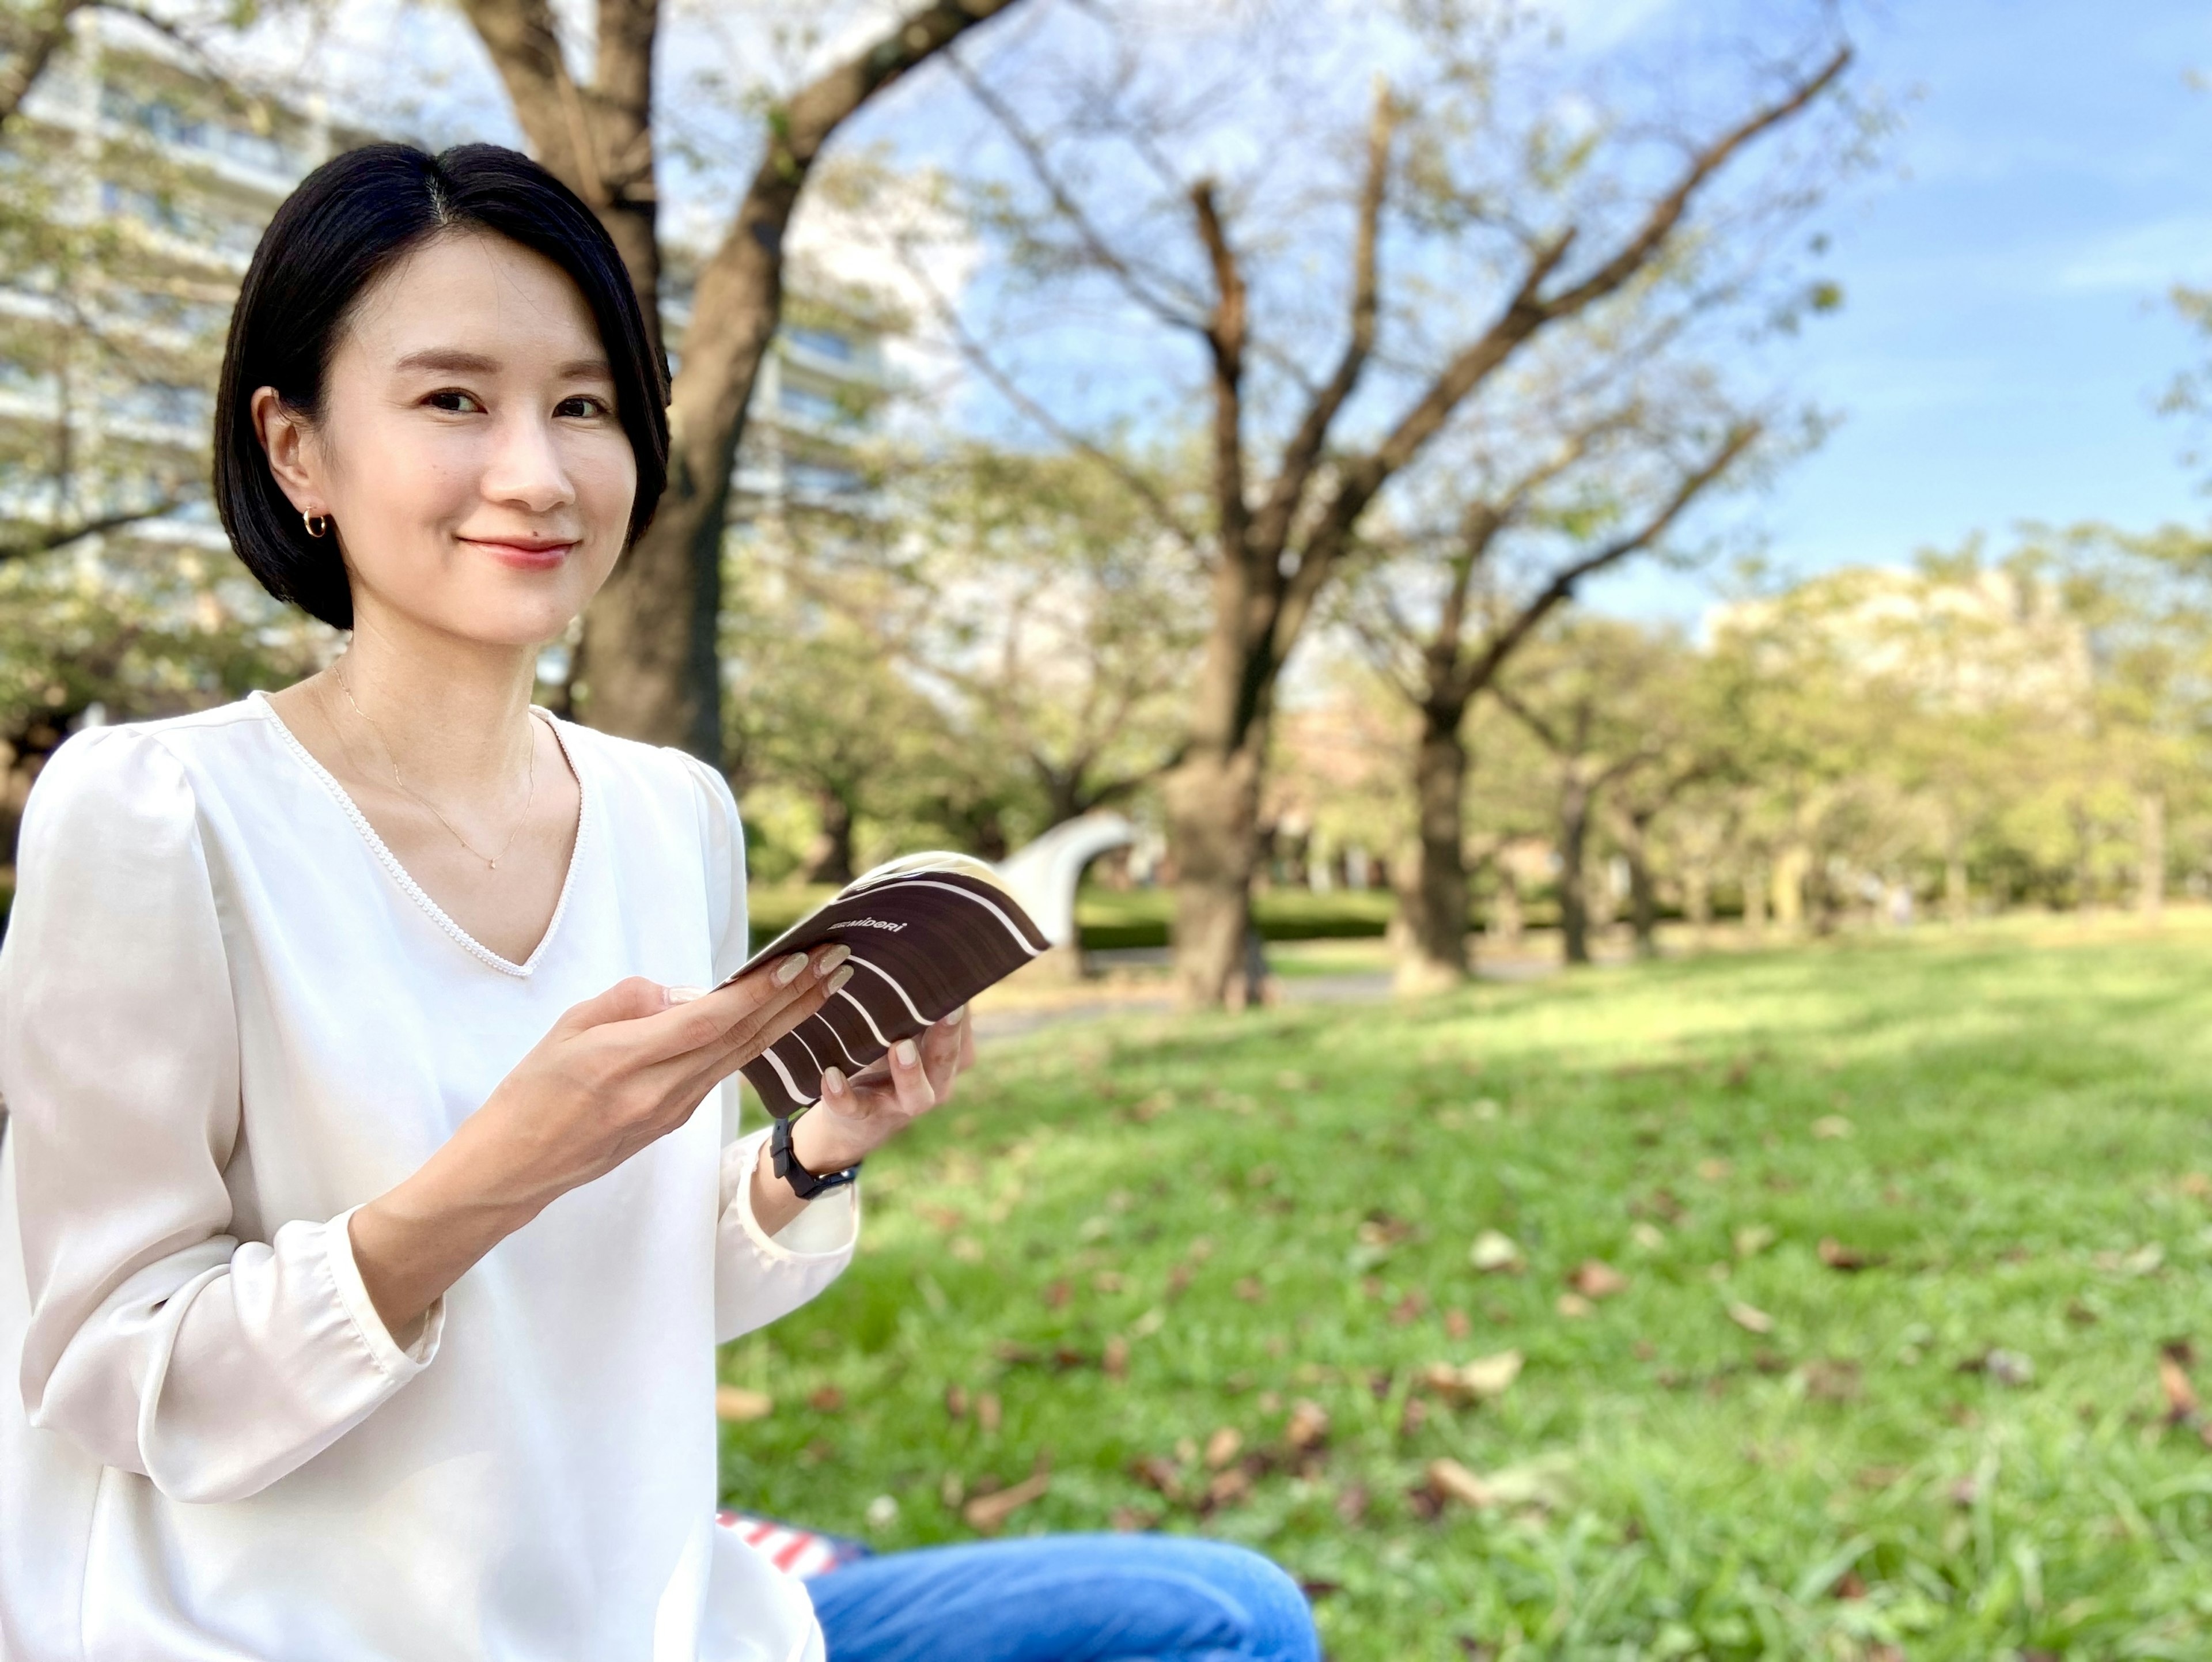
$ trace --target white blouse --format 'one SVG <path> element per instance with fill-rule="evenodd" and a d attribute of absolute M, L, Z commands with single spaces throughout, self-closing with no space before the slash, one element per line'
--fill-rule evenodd
<path fill-rule="evenodd" d="M 367 1298 L 348 1245 L 349 1212 L 417 1169 L 568 1008 L 627 976 L 712 985 L 745 958 L 742 833 L 724 781 L 688 757 L 556 724 L 582 790 L 574 856 L 552 923 L 526 964 L 509 963 L 471 938 L 408 877 L 337 784 L 259 697 L 196 716 L 82 733 L 57 752 L 32 792 L 20 839 L 18 892 L 0 961 L 0 1360 L 21 1391 L 0 1390 L 0 1657 L 9 1662 L 787 1662 L 822 1653 L 805 1592 L 715 1523 L 714 1346 L 804 1304 L 849 1262 L 859 1221 L 849 1188 L 823 1198 L 771 1239 L 749 1210 L 757 1135 L 725 1146 L 720 1098 L 612 1173 L 559 1198 L 453 1286 L 409 1348 L 395 1345 Z"/>

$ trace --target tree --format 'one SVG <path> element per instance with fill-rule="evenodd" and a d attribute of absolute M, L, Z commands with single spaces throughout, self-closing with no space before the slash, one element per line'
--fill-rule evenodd
<path fill-rule="evenodd" d="M 1400 986 L 1413 991 L 1448 985 L 1466 976 L 1468 904 L 1465 809 L 1470 764 L 1465 734 L 1469 708 L 1583 582 L 1657 544 L 1695 500 L 1724 478 L 1752 447 L 1760 429 L 1749 418 L 1704 423 L 1672 402 L 1607 401 L 1572 416 L 1557 410 L 1555 400 L 1528 399 L 1558 431 L 1552 450 L 1511 477 L 1492 455 L 1478 455 L 1454 470 L 1458 523 L 1443 536 L 1380 539 L 1342 611 L 1378 668 L 1418 715 L 1420 728 L 1412 769 L 1419 831 L 1414 858 L 1400 865 Z M 1649 942 L 1649 894 L 1639 889 L 1639 942 Z M 1508 558 L 1516 540 L 1537 543 L 1534 557 Z M 1538 736 L 1570 741 L 1533 719 Z"/>
<path fill-rule="evenodd" d="M 1648 121 L 1562 125 L 1556 100 L 1521 105 L 1498 88 L 1533 69 L 1517 21 L 1424 4 L 1394 22 L 1324 19 L 1303 27 L 1344 31 L 1322 44 L 1272 13 L 1266 39 L 1178 40 L 1172 64 L 1133 33 L 975 92 L 1011 159 L 980 200 L 975 219 L 1015 273 L 995 294 L 1037 301 L 1037 316 L 981 324 L 947 311 L 946 328 L 975 370 L 1022 415 L 1109 470 L 1205 563 L 1210 589 L 1207 644 L 1192 690 L 1182 758 L 1163 783 L 1177 880 L 1175 952 L 1185 1000 L 1215 1004 L 1240 995 L 1269 728 L 1279 677 L 1373 505 L 1534 340 L 1586 320 L 1686 250 L 1696 213 L 1753 145 L 1812 110 L 1843 75 L 1850 53 L 1838 47 L 1774 75 L 1694 139 L 1656 111 Z M 1203 435 L 1210 461 L 1204 490 L 1170 496 L 1118 468 L 1110 447 L 1088 436 L 1080 399 L 1042 390 L 1000 344 L 1034 335 L 1045 311 L 1169 344 L 1153 393 L 1131 405 Z M 1397 73 L 1355 118 L 1344 94 L 1345 66 L 1362 58 Z M 1755 191 L 1704 216 L 1707 225 L 1762 221 Z"/>
<path fill-rule="evenodd" d="M 756 376 L 781 313 L 787 234 L 805 186 L 837 130 L 870 100 L 1016 0 L 933 0 L 762 113 L 759 161 L 716 248 L 700 268 L 670 402 L 672 453 L 668 487 L 656 517 L 589 609 L 577 676 L 580 712 L 603 728 L 720 758 L 722 745 L 718 632 L 731 477 Z M 536 156 L 595 210 L 616 242 L 656 336 L 664 332 L 653 64 L 662 20 L 659 0 L 599 0 L 594 73 L 586 84 L 572 74 L 553 0 L 464 0 L 464 9 L 490 55 Z"/>
<path fill-rule="evenodd" d="M 1543 746 L 1554 768 L 1554 826 L 1563 957 L 1570 965 L 1589 963 L 1592 910 L 1588 884 L 1594 832 L 1601 825 L 1607 800 L 1634 774 L 1667 770 L 1642 800 L 1641 838 L 1659 810 L 1708 766 L 1680 718 L 1688 654 L 1680 641 L 1616 620 L 1581 617 L 1554 625 L 1509 678 L 1492 682 L 1491 691 Z M 1653 913 L 1648 864 L 1644 877 L 1642 945 L 1647 946 Z"/>
<path fill-rule="evenodd" d="M 1177 716 L 1200 639 L 1198 594 L 1186 552 L 1085 459 L 969 443 L 912 466 L 891 488 L 887 513 L 915 545 L 914 568 L 923 590 L 909 668 L 957 704 L 965 741 L 1027 768 L 1042 800 L 1042 829 L 1133 796 L 1174 763 L 1181 734 Z"/>

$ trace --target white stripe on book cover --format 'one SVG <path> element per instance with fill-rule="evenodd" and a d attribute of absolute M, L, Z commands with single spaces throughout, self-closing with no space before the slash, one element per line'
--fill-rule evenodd
<path fill-rule="evenodd" d="M 928 886 L 940 888 L 957 894 L 986 909 L 1000 922 L 1028 956 L 1034 958 L 1046 949 L 1032 946 L 1018 928 L 1002 909 L 985 898 L 961 886 L 921 878 L 896 878 L 885 880 L 885 885 L 872 886 L 872 889 L 896 882 L 915 886 Z"/>
<path fill-rule="evenodd" d="M 916 1021 L 927 1025 L 930 1020 L 922 1014 L 902 985 L 882 967 L 856 954 L 852 961 L 855 964 L 869 969 L 884 979 L 895 991 Z"/>
<path fill-rule="evenodd" d="M 888 1049 L 891 1042 L 883 1032 L 865 1005 L 854 996 L 848 989 L 840 989 L 838 996 L 853 1004 L 860 1013 L 868 1027 L 877 1040 Z"/>
<path fill-rule="evenodd" d="M 762 1053 L 785 1087 L 790 1097 L 795 1101 L 808 1103 L 813 1100 L 803 1093 L 775 1049 L 772 1047 Z"/>
<path fill-rule="evenodd" d="M 817 1011 L 809 1023 L 818 1022 L 836 1042 L 839 1050 L 848 1062 L 856 1068 L 866 1066 L 854 1056 L 833 1024 L 828 1021 L 825 1012 Z"/>
<path fill-rule="evenodd" d="M 803 1038 L 803 1028 L 794 1028 L 788 1036 L 798 1043 L 802 1050 L 805 1051 L 817 1075 L 822 1072 L 823 1065 L 819 1057 Z"/>

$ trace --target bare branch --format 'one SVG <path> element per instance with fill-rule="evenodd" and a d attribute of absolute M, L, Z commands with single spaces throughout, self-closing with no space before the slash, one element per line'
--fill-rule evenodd
<path fill-rule="evenodd" d="M 0 131 L 15 119 L 23 101 L 56 52 L 69 40 L 73 16 L 86 5 L 88 0 L 51 0 L 46 9 L 31 22 L 21 44 L 13 43 L 9 61 L 0 70 Z"/>
<path fill-rule="evenodd" d="M 1586 278 L 1545 302 L 1553 314 L 1570 314 L 1617 290 L 1655 257 L 1680 222 L 1695 193 L 1753 140 L 1803 111 L 1839 78 L 1853 58 L 1852 48 L 1842 46 L 1813 76 L 1799 84 L 1789 95 L 1759 110 L 1696 155 L 1674 189 L 1653 205 L 1638 230 L 1607 261 Z"/>
<path fill-rule="evenodd" d="M 1218 539 L 1224 561 L 1241 567 L 1253 557 L 1248 537 L 1245 466 L 1242 444 L 1243 355 L 1248 332 L 1247 293 L 1241 270 L 1220 217 L 1212 180 L 1200 180 L 1189 194 L 1214 277 L 1218 299 L 1205 332 L 1212 362 L 1214 466 Z"/>
<path fill-rule="evenodd" d="M 1758 423 L 1746 423 L 1731 429 L 1718 448 L 1701 466 L 1685 477 L 1659 510 L 1635 531 L 1562 568 L 1492 639 L 1483 654 L 1466 667 L 1463 685 L 1469 698 L 1492 685 L 1507 659 L 1553 610 L 1570 600 L 1580 582 L 1659 540 L 1698 496 L 1721 478 L 1760 435 Z"/>
<path fill-rule="evenodd" d="M 1182 305 L 1158 292 L 1130 261 L 1115 251 L 1053 166 L 1042 139 L 1029 131 L 1009 104 L 971 70 L 957 52 L 947 52 L 946 63 L 958 79 L 1011 140 L 1058 213 L 1071 226 L 1085 254 L 1097 267 L 1112 276 L 1131 299 L 1169 326 L 1203 333 L 1205 326 L 1193 314 L 1188 297 Z"/>
<path fill-rule="evenodd" d="M 1200 539 L 1152 483 L 1120 457 L 1064 423 L 1018 384 L 966 327 L 957 309 L 902 241 L 897 245 L 902 262 L 930 298 L 933 310 L 964 360 L 1024 416 L 1060 444 L 1098 465 L 1144 502 L 1159 525 L 1192 551 L 1200 547 Z"/>
<path fill-rule="evenodd" d="M 24 536 L 0 538 L 0 563 L 26 559 L 60 550 L 87 539 L 160 517 L 183 505 L 184 498 L 168 498 L 149 507 L 118 513 L 70 525 L 39 531 Z"/>
<path fill-rule="evenodd" d="M 1378 80 L 1369 132 L 1367 165 L 1358 206 L 1347 338 L 1335 370 L 1313 397 L 1301 424 L 1286 446 L 1273 487 L 1255 526 L 1257 554 L 1270 562 L 1285 545 L 1332 426 L 1359 380 L 1374 348 L 1378 310 L 1377 265 L 1381 216 L 1387 193 L 1392 139 L 1398 117 L 1387 82 Z"/>

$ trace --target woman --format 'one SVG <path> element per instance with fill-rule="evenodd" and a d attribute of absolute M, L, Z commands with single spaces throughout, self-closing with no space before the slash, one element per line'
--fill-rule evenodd
<path fill-rule="evenodd" d="M 799 1117 L 781 1152 L 762 1134 L 724 1144 L 722 1081 L 842 984 L 840 948 L 793 957 L 723 986 L 747 953 L 740 827 L 726 784 L 696 761 L 561 723 L 527 703 L 538 649 L 562 633 L 649 520 L 666 474 L 665 387 L 629 281 L 605 233 L 571 193 L 512 151 L 374 147 L 337 158 L 304 182 L 264 234 L 234 313 L 217 411 L 216 492 L 232 541 L 257 578 L 352 636 L 331 667 L 290 689 L 199 715 L 80 734 L 56 753 L 30 798 L 0 979 L 0 1085 L 13 1115 L 0 1168 L 0 1352 L 21 1388 L 0 1398 L 0 1654 L 13 1659 L 790 1659 L 823 1654 L 806 1592 L 716 1527 L 713 1347 L 805 1303 L 850 1260 L 859 1215 L 849 1173 L 890 1135 L 949 1093 L 974 1051 L 957 1012 Z M 1075 1540 L 888 1556 L 823 1583 L 831 1658 L 1311 1657 L 1314 1640 L 1293 1589 L 1263 1560 L 1204 1543 Z"/>

